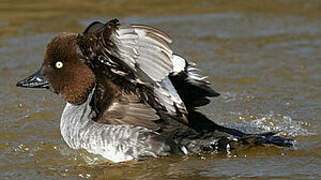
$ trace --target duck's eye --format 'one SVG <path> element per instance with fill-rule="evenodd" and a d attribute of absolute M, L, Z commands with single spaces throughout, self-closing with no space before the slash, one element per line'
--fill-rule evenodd
<path fill-rule="evenodd" d="M 61 61 L 57 61 L 55 65 L 55 66 L 57 69 L 61 69 L 63 67 L 63 63 Z"/>

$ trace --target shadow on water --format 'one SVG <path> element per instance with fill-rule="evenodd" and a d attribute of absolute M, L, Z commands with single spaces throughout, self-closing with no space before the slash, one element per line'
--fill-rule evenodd
<path fill-rule="evenodd" d="M 36 1 L 32 3 L 21 1 L 4 1 L 0 3 L 0 140 L 0 179 L 176 179 L 250 178 L 257 179 L 267 178 L 286 179 L 318 179 L 321 175 L 320 132 L 321 93 L 321 60 L 320 3 L 314 0 L 304 1 L 242 1 L 174 1 L 150 1 L 141 6 L 140 1 L 98 1 L 77 3 L 71 0 L 63 1 Z M 72 150 L 63 142 L 59 130 L 59 120 L 64 104 L 62 100 L 48 91 L 19 89 L 15 87 L 15 82 L 39 68 L 46 44 L 58 31 L 80 31 L 93 20 L 101 19 L 118 15 L 123 23 L 132 23 L 149 24 L 165 31 L 174 39 L 173 47 L 176 52 L 197 63 L 204 74 L 208 75 L 214 89 L 221 93 L 220 97 L 200 110 L 218 123 L 248 132 L 275 131 L 283 135 L 296 138 L 297 142 L 295 149 L 287 149 L 272 147 L 259 147 L 230 154 L 207 154 L 184 157 L 173 157 L 145 160 L 122 165 L 105 166 L 97 165 L 88 165 L 83 158 L 83 153 Z"/>

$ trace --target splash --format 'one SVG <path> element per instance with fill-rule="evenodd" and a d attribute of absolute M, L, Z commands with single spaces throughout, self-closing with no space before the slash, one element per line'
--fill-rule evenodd
<path fill-rule="evenodd" d="M 252 115 L 239 113 L 239 114 L 238 118 L 244 122 L 249 126 L 254 129 L 261 131 L 277 132 L 279 134 L 277 135 L 288 136 L 306 136 L 315 135 L 313 134 L 315 133 L 309 132 L 308 128 L 310 125 L 309 123 L 301 121 L 293 120 L 290 116 L 279 114 L 273 113 L 275 112 L 271 112 L 267 114 Z"/>

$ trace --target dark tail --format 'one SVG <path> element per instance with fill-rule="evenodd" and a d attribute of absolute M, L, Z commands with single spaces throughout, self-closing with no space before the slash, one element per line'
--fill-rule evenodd
<path fill-rule="evenodd" d="M 202 150 L 207 151 L 215 151 L 213 150 L 222 151 L 228 151 L 226 152 L 233 150 L 243 150 L 248 149 L 255 146 L 268 144 L 272 144 L 277 146 L 286 147 L 292 147 L 293 145 L 293 141 L 295 141 L 291 138 L 286 138 L 279 136 L 275 136 L 274 133 L 264 133 L 262 134 L 250 135 L 243 137 L 238 137 L 228 136 L 220 138 L 217 142 L 213 144 L 209 144 L 208 146 L 202 146 Z"/>
<path fill-rule="evenodd" d="M 197 146 L 201 147 L 201 150 L 206 151 L 223 151 L 238 150 L 242 150 L 250 148 L 254 146 L 270 144 L 282 147 L 292 147 L 293 145 L 294 139 L 290 138 L 283 137 L 275 135 L 277 133 L 270 132 L 254 134 L 248 134 L 235 129 L 225 127 L 221 126 L 210 120 L 204 115 L 196 111 L 192 111 L 189 115 L 190 126 L 201 134 L 200 137 L 196 137 L 197 140 L 193 143 L 198 143 Z"/>

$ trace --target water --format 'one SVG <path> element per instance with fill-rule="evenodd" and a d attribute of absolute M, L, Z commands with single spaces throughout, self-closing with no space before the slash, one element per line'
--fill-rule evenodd
<path fill-rule="evenodd" d="M 312 0 L 306 1 L 266 1 L 236 1 L 225 3 L 218 1 L 189 2 L 169 6 L 170 1 L 151 1 L 143 6 L 139 6 L 133 2 L 121 1 L 101 1 L 94 3 L 78 3 L 70 1 L 63 6 L 56 3 L 43 2 L 35 6 L 24 1 L 18 2 L 4 1 L 0 7 L 0 173 L 0 179 L 176 179 L 211 179 L 215 178 L 228 179 L 321 179 L 321 122 L 321 39 L 320 2 Z M 79 152 L 69 149 L 62 139 L 59 130 L 59 119 L 65 103 L 57 96 L 45 90 L 30 90 L 15 88 L 16 81 L 39 69 L 46 43 L 60 31 L 80 31 L 93 20 L 102 19 L 109 17 L 121 16 L 121 22 L 132 23 L 149 24 L 165 31 L 174 39 L 173 47 L 177 53 L 199 64 L 199 68 L 208 76 L 214 89 L 222 94 L 210 104 L 200 110 L 220 124 L 247 132 L 276 131 L 282 135 L 295 138 L 297 142 L 294 149 L 271 147 L 259 147 L 229 154 L 207 154 L 184 157 L 171 157 L 147 160 L 111 166 L 95 165 L 88 165 Z M 41 13 L 34 13 L 34 9 L 42 9 Z M 50 4 L 60 10 L 52 10 Z M 97 11 L 89 10 L 95 6 Z M 70 9 L 79 9 L 71 13 Z M 118 10 L 123 6 L 123 11 Z"/>

